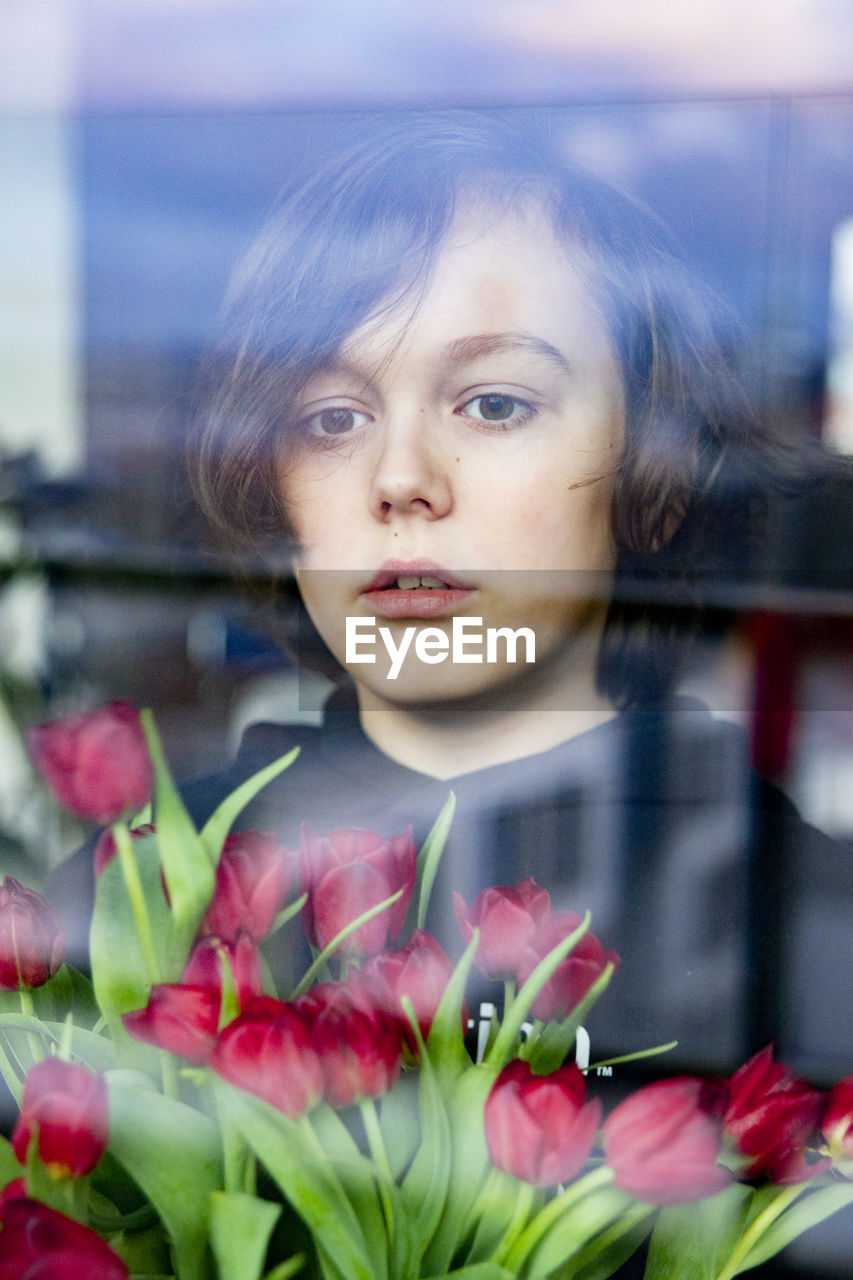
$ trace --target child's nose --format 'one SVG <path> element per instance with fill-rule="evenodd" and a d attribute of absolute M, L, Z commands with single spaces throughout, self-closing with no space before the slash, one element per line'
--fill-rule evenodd
<path fill-rule="evenodd" d="M 376 518 L 386 522 L 396 516 L 416 516 L 431 520 L 443 518 L 452 509 L 453 499 L 446 459 L 431 427 L 429 412 L 415 408 L 406 418 L 399 417 L 386 430 L 381 441 L 371 480 L 369 501 L 371 513 Z"/>

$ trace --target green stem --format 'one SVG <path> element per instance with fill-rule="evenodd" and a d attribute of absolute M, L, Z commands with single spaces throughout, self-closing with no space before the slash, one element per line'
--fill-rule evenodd
<path fill-rule="evenodd" d="M 393 1241 L 394 1221 L 393 1209 L 387 1185 L 393 1182 L 393 1177 L 373 1098 L 362 1098 L 359 1103 L 359 1108 L 363 1121 L 371 1155 L 378 1171 L 377 1186 L 387 1230 L 389 1242 Z"/>
<path fill-rule="evenodd" d="M 512 978 L 506 978 L 504 981 L 504 998 L 502 1020 L 506 1015 L 512 1004 L 516 995 L 516 981 Z"/>
<path fill-rule="evenodd" d="M 131 907 L 145 962 L 149 980 L 153 984 L 158 984 L 161 980 L 150 920 L 128 829 L 124 822 L 118 821 L 112 824 L 112 831 L 117 849 Z"/>
<path fill-rule="evenodd" d="M 515 1206 L 510 1222 L 501 1240 L 493 1253 L 491 1260 L 499 1266 L 510 1253 L 518 1238 L 526 1226 L 536 1190 L 535 1186 L 530 1183 L 522 1183 L 519 1188 Z"/>
<path fill-rule="evenodd" d="M 614 1176 L 614 1171 L 604 1164 L 574 1183 L 548 1203 L 532 1221 L 518 1239 L 504 1262 L 507 1269 L 515 1274 L 519 1271 L 525 1258 L 537 1245 L 566 1209 L 590 1193 L 611 1182 Z"/>
<path fill-rule="evenodd" d="M 782 1190 L 752 1222 L 742 1236 L 724 1267 L 719 1273 L 716 1280 L 731 1280 L 742 1269 L 741 1265 L 753 1247 L 772 1224 L 804 1190 L 806 1184 L 801 1183 Z"/>

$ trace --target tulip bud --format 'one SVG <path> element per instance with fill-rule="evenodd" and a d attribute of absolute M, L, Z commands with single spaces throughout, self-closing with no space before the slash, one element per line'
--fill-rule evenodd
<path fill-rule="evenodd" d="M 551 977 L 542 985 L 531 1006 L 532 1017 L 546 1021 L 568 1017 L 596 982 L 608 966 L 618 968 L 620 959 L 616 952 L 604 947 L 595 935 L 587 931 L 558 965 Z M 539 963 L 558 943 L 575 931 L 582 924 L 582 917 L 572 912 L 550 914 L 542 923 L 518 969 L 518 983 L 523 984 Z"/>
<path fill-rule="evenodd" d="M 40 1202 L 26 1198 L 16 1198 L 3 1205 L 0 1221 L 0 1280 L 20 1280 L 24 1277 L 40 1277 L 46 1280 L 127 1280 L 129 1273 L 125 1265 L 103 1240 L 91 1230 Z"/>
<path fill-rule="evenodd" d="M 582 924 L 582 917 L 573 912 L 556 913 L 551 908 L 550 895 L 530 878 L 514 886 L 493 886 L 480 893 L 470 908 L 458 894 L 454 895 L 455 915 L 464 940 L 469 943 L 475 927 L 480 929 L 480 939 L 474 963 L 487 976 L 493 978 L 511 978 L 522 985 L 549 952 Z M 544 1021 L 566 1018 L 583 998 L 608 966 L 619 967 L 619 956 L 603 946 L 598 938 L 587 931 L 539 990 L 531 1007 L 533 1016 Z"/>
<path fill-rule="evenodd" d="M 104 1077 L 81 1065 L 70 1063 L 57 1058 L 48 1058 L 34 1064 L 25 1080 L 20 1114 L 12 1135 L 13 1152 L 22 1164 L 26 1163 L 31 1138 L 37 1132 L 37 1151 L 40 1159 L 54 1178 L 79 1177 L 90 1172 L 98 1162 L 106 1146 L 109 1130 L 109 1114 L 107 1088 Z"/>
<path fill-rule="evenodd" d="M 258 943 L 265 938 L 288 897 L 296 871 L 296 858 L 271 835 L 259 831 L 252 830 L 227 836 L 217 869 L 215 892 L 202 926 L 202 931 L 226 939 L 233 939 L 239 930 L 244 930 Z"/>
<path fill-rule="evenodd" d="M 195 943 L 182 975 L 182 984 L 206 988 L 214 992 L 220 999 L 222 992 L 222 965 L 224 960 L 229 965 L 238 1002 L 242 1010 L 250 1000 L 262 994 L 262 978 L 259 952 L 255 943 L 248 934 L 238 931 L 233 942 L 227 942 L 215 937 L 203 937 Z"/>
<path fill-rule="evenodd" d="M 550 895 L 531 878 L 514 886 L 493 886 L 481 892 L 469 908 L 459 894 L 454 895 L 455 914 L 464 942 L 469 944 L 475 928 L 480 929 L 480 939 L 475 961 L 477 968 L 489 978 L 516 978 L 520 964 L 532 945 L 541 923 L 551 912 Z"/>
<path fill-rule="evenodd" d="M 806 1145 L 818 1126 L 824 1105 L 824 1097 L 782 1065 L 773 1061 L 772 1047 L 768 1046 L 753 1057 L 734 1074 L 729 1083 L 729 1099 L 723 1122 L 724 1133 L 741 1155 L 739 1176 L 750 1178 L 766 1175 L 776 1184 L 786 1185 L 809 1180 L 828 1168 L 829 1160 L 807 1162 Z"/>
<path fill-rule="evenodd" d="M 731 1183 L 731 1176 L 718 1162 L 721 1138 L 719 1120 L 720 1100 L 714 1088 L 695 1078 L 679 1077 L 645 1086 L 619 1104 L 605 1122 L 602 1131 L 606 1162 L 615 1172 L 614 1184 L 640 1200 L 656 1206 L 672 1205 L 714 1194 Z"/>
<path fill-rule="evenodd" d="M 28 744 L 32 757 L 61 803 L 76 816 L 105 824 L 127 815 L 145 804 L 151 794 L 153 774 L 138 711 L 127 702 L 115 702 L 95 712 L 54 721 L 29 729 Z"/>
<path fill-rule="evenodd" d="M 486 1101 L 484 1112 L 485 1135 L 491 1159 L 496 1167 L 520 1180 L 542 1186 L 551 1186 L 570 1180 L 581 1170 L 593 1146 L 601 1114 L 601 1103 L 597 1100 L 585 1103 L 585 1079 L 575 1063 L 546 1076 L 535 1075 L 528 1063 L 515 1059 L 501 1071 Z"/>
<path fill-rule="evenodd" d="M 400 1020 L 374 1004 L 367 984 L 355 981 L 319 984 L 307 995 L 293 1002 L 292 1008 L 309 1031 L 312 1044 L 319 1058 L 324 1082 L 323 1097 L 334 1107 L 344 1107 L 362 1098 L 380 1096 L 390 1090 L 399 1075 L 402 1053 Z"/>
<path fill-rule="evenodd" d="M 262 996 L 250 1002 L 245 1011 L 220 1033 L 209 1062 L 210 1068 L 235 1085 L 261 1098 L 288 1116 L 297 1117 L 319 1100 L 323 1090 L 323 1078 L 318 1057 L 308 1030 L 292 1007 L 270 997 Z"/>
<path fill-rule="evenodd" d="M 404 923 L 415 881 L 416 852 L 411 830 L 388 840 L 370 831 L 355 828 L 332 831 L 326 838 L 318 838 L 304 825 L 300 843 L 303 888 L 310 895 L 303 911 L 303 924 L 312 943 L 323 950 L 353 920 L 402 889 L 402 896 L 390 907 L 361 926 L 345 940 L 341 950 L 347 954 L 376 955 L 390 942 L 396 941 Z"/>
<path fill-rule="evenodd" d="M 185 1058 L 195 1065 L 204 1065 L 214 1045 L 219 1024 L 221 1000 L 220 992 L 213 988 L 180 984 L 155 984 L 151 989 L 147 1006 L 143 1009 L 126 1013 L 121 1017 L 125 1030 L 134 1037 Z"/>
<path fill-rule="evenodd" d="M 25 887 L 8 875 L 0 888 L 0 990 L 14 990 L 37 987 L 47 982 L 62 965 L 65 954 L 65 935 L 59 915 L 43 896 L 31 889 Z"/>
<path fill-rule="evenodd" d="M 453 972 L 453 965 L 441 946 L 432 936 L 421 930 L 417 930 L 406 945 L 398 951 L 381 953 L 367 962 L 361 970 L 361 977 L 375 985 L 376 1001 L 400 1019 L 403 1035 L 410 1049 L 415 1052 L 417 1048 L 415 1036 L 402 1011 L 401 999 L 405 996 L 411 1001 L 423 1039 L 427 1037 L 442 997 Z M 463 1026 L 467 1027 L 467 1012 L 463 1011 Z"/>

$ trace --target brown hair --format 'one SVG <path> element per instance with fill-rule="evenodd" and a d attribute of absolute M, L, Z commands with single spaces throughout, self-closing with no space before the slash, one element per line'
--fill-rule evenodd
<path fill-rule="evenodd" d="M 507 125 L 479 117 L 436 115 L 385 123 L 359 146 L 286 194 L 236 274 L 227 304 L 226 332 L 205 373 L 190 460 L 197 496 L 213 522 L 233 540 L 255 548 L 290 533 L 272 472 L 294 424 L 292 408 L 301 388 L 368 316 L 419 298 L 460 199 L 471 194 L 496 212 L 533 198 L 546 210 L 561 241 L 579 248 L 621 367 L 626 405 L 626 439 L 614 482 L 611 518 L 617 556 L 615 580 L 599 656 L 599 688 L 619 707 L 662 696 L 672 686 L 685 652 L 685 640 L 702 615 L 703 584 L 744 569 L 769 490 L 790 482 L 800 464 L 795 451 L 777 440 L 753 410 L 731 355 L 731 321 L 681 260 L 655 216 L 634 201 Z"/>

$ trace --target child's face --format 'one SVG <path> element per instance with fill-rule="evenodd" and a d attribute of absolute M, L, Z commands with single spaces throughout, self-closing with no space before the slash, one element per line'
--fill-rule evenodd
<path fill-rule="evenodd" d="M 535 631 L 537 667 L 589 628 L 589 609 L 582 596 L 585 571 L 609 576 L 615 562 L 609 520 L 613 470 L 620 455 L 624 428 L 621 377 L 604 325 L 587 287 L 543 214 L 534 211 L 493 218 L 471 211 L 455 220 L 416 314 L 390 313 L 362 325 L 345 343 L 334 366 L 314 377 L 300 398 L 301 437 L 279 469 L 279 482 L 300 546 L 296 572 L 305 604 L 326 643 L 345 666 L 345 617 L 372 617 L 399 637 L 406 627 L 438 626 L 449 635 L 454 615 L 483 618 L 483 627 L 529 627 Z M 397 680 L 390 683 L 384 645 L 378 640 L 376 665 L 349 665 L 355 681 L 394 701 L 456 698 L 484 692 L 518 675 L 523 666 L 406 662 Z"/>

